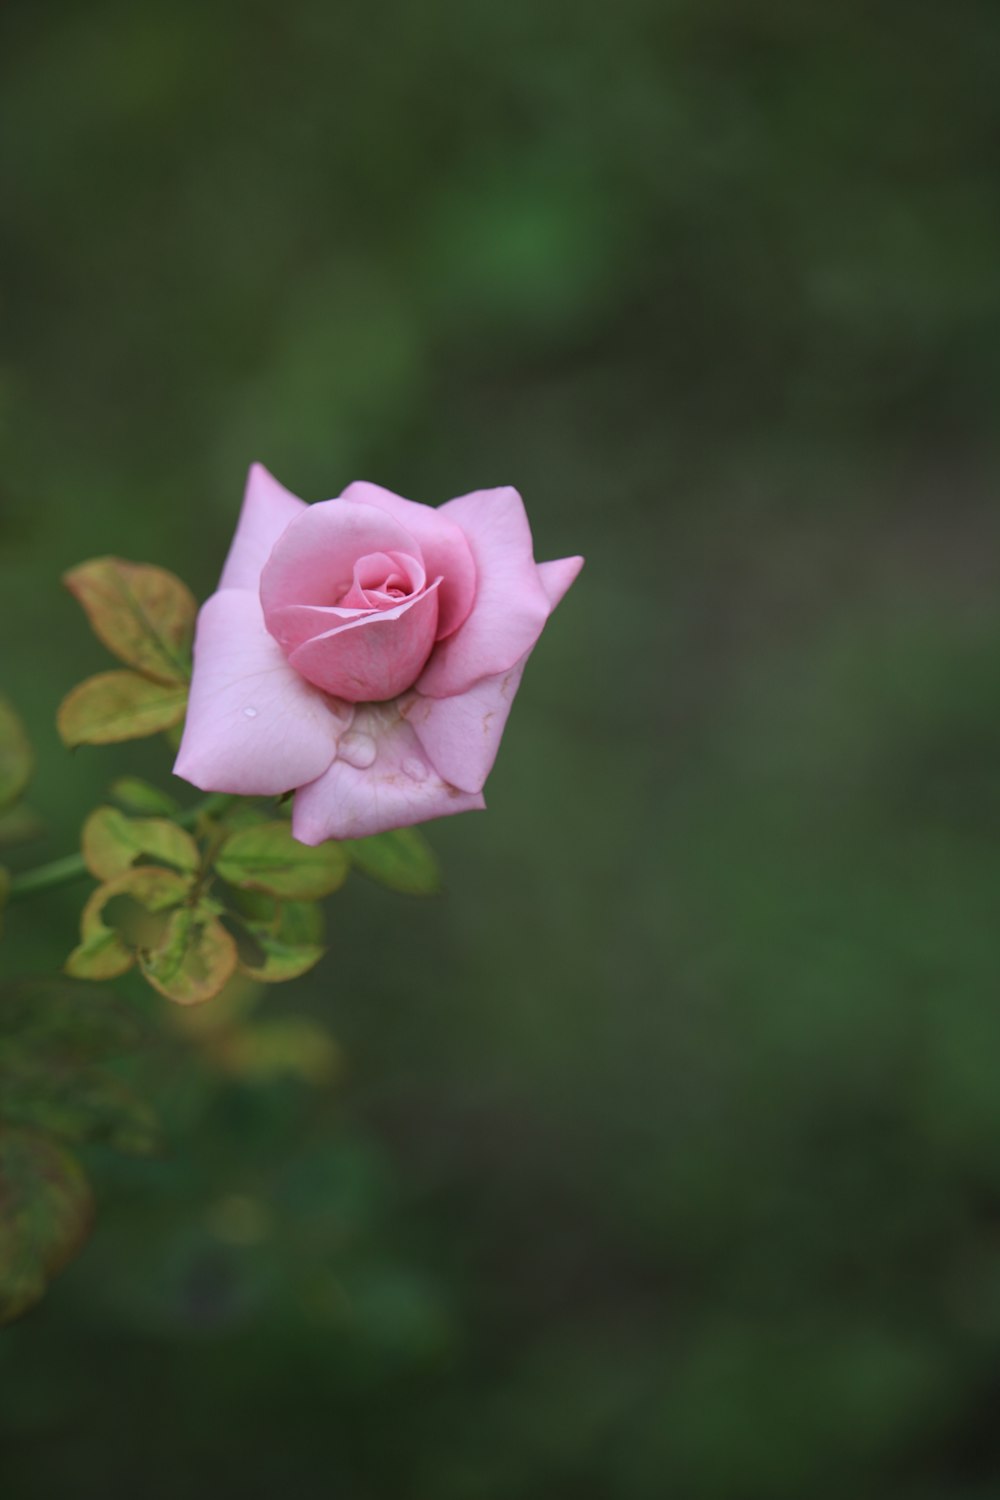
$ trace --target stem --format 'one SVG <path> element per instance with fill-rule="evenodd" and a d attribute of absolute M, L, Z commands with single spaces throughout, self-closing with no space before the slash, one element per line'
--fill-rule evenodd
<path fill-rule="evenodd" d="M 70 855 L 24 872 L 11 879 L 7 897 L 9 903 L 38 892 L 77 880 L 88 873 L 81 855 Z"/>
<path fill-rule="evenodd" d="M 66 856 L 17 875 L 10 882 L 7 900 L 12 902 L 36 893 L 70 883 L 89 874 L 81 854 Z M 211 794 L 193 806 L 176 815 L 171 821 L 184 828 L 192 828 L 202 816 L 220 814 L 239 799 L 230 794 Z"/>

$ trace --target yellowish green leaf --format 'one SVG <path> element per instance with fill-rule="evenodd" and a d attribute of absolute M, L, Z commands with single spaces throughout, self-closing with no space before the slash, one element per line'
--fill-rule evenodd
<path fill-rule="evenodd" d="M 164 684 L 130 671 L 121 670 L 98 674 L 86 680 L 70 691 L 60 706 L 57 717 L 57 727 L 64 742 L 71 747 L 83 744 L 108 744 L 144 737 L 181 722 L 185 713 L 188 691 L 185 684 Z"/>
<path fill-rule="evenodd" d="M 159 914 L 183 903 L 191 890 L 192 882 L 190 877 L 173 871 L 151 866 L 144 866 L 131 869 L 100 886 L 87 901 L 81 917 L 81 930 L 84 937 L 91 936 L 105 929 L 103 914 L 110 900 L 117 896 L 128 896 L 149 914 Z"/>
<path fill-rule="evenodd" d="M 349 868 L 348 857 L 339 843 L 327 843 L 313 847 L 302 844 L 293 838 L 288 825 L 284 822 L 275 821 L 237 831 L 227 839 L 216 860 L 216 869 L 223 879 L 235 886 L 262 891 L 280 898 L 307 901 L 330 894 L 343 884 Z"/>
<path fill-rule="evenodd" d="M 150 866 L 129 869 L 97 888 L 85 904 L 81 917 L 81 943 L 70 955 L 63 969 L 73 977 L 84 979 L 110 979 L 128 971 L 140 949 L 155 946 L 162 938 L 166 923 L 163 914 L 187 900 L 192 884 L 191 877 L 162 868 Z M 104 919 L 114 898 L 125 898 L 113 918 Z"/>
<path fill-rule="evenodd" d="M 235 942 L 216 917 L 197 908 L 183 907 L 171 913 L 162 942 L 154 949 L 140 953 L 140 966 L 144 976 L 153 987 L 167 998 L 185 1006 L 209 1000 L 219 993 L 236 970 L 237 951 Z"/>
<path fill-rule="evenodd" d="M 343 841 L 354 865 L 366 875 L 392 890 L 412 895 L 433 895 L 440 891 L 442 882 L 440 870 L 436 857 L 424 838 L 416 829 L 409 827 L 380 834 L 358 841 Z"/>
<path fill-rule="evenodd" d="M 64 965 L 64 972 L 73 978 L 91 980 L 106 980 L 118 977 L 133 966 L 135 955 L 125 944 L 116 930 L 105 929 L 83 940 L 69 955 Z"/>
<path fill-rule="evenodd" d="M 0 697 L 0 808 L 8 806 L 22 794 L 32 774 L 34 763 L 33 754 L 26 730 L 19 716 L 5 698 Z"/>
<path fill-rule="evenodd" d="M 191 836 L 175 824 L 162 818 L 129 818 L 115 808 L 99 807 L 87 818 L 82 831 L 82 853 L 88 869 L 98 880 L 112 879 L 135 864 L 143 855 L 183 871 L 192 872 L 197 870 L 200 860 L 198 848 Z"/>
<path fill-rule="evenodd" d="M 102 557 L 81 564 L 64 575 L 64 583 L 83 608 L 96 635 L 116 657 L 147 676 L 164 683 L 184 683 L 190 678 L 190 652 L 197 606 L 188 588 L 173 574 L 156 566 L 132 563 L 113 557 Z"/>
<path fill-rule="evenodd" d="M 92 1194 L 76 1158 L 50 1139 L 29 1129 L 5 1128 L 0 1131 L 0 1323 L 9 1322 L 33 1306 L 45 1292 L 48 1284 L 79 1251 L 90 1229 L 93 1215 Z"/>

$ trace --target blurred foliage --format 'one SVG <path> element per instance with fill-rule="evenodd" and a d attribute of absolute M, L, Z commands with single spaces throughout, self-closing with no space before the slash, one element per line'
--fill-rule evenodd
<path fill-rule="evenodd" d="M 49 1281 L 78 1252 L 89 1231 L 93 1215 L 92 1192 L 82 1168 L 63 1143 L 98 1140 L 125 1152 L 147 1152 L 157 1142 L 155 1113 L 115 1067 L 140 1041 L 135 1020 L 104 991 L 63 980 L 0 986 L 0 1326 L 19 1316 L 39 1301 Z"/>
<path fill-rule="evenodd" d="M 33 768 L 33 754 L 26 729 L 13 707 L 5 700 L 0 697 L 0 809 L 5 810 L 22 795 L 30 780 Z"/>
<path fill-rule="evenodd" d="M 216 582 L 252 458 L 311 500 L 365 476 L 426 502 L 506 481 L 523 490 L 542 558 L 582 550 L 589 565 L 531 660 L 488 791 L 491 812 L 434 828 L 448 883 L 443 900 L 419 905 L 351 880 L 337 896 L 326 958 L 294 991 L 304 1017 L 335 1030 L 337 1088 L 226 1072 L 218 1039 L 162 1068 L 164 1154 L 143 1163 L 84 1148 L 105 1225 L 38 1310 L 0 1336 L 4 1492 L 19 1500 L 132 1486 L 147 1495 L 342 1496 L 346 1500 L 799 1500 L 988 1500 L 1000 1486 L 995 1416 L 1000 1335 L 1000 1032 L 996 915 L 1000 894 L 1000 628 L 997 407 L 1000 388 L 999 10 L 984 0 L 795 4 L 782 0 L 625 0 L 613 7 L 389 1 L 378 12 L 321 3 L 11 0 L 0 11 L 0 197 L 3 686 L 31 726 L 48 831 L 31 853 L 63 854 L 112 774 L 164 781 L 167 752 L 156 742 L 68 756 L 46 727 L 68 687 L 104 665 L 56 580 L 94 551 L 157 559 L 204 596 Z M 25 972 L 52 969 L 70 944 L 79 906 L 70 891 L 21 907 L 2 960 Z M 281 1023 L 285 992 L 269 992 L 257 1025 Z"/>
<path fill-rule="evenodd" d="M 26 728 L 18 714 L 7 700 L 0 696 L 0 845 L 18 841 L 19 835 L 31 830 L 31 818 L 19 800 L 30 781 L 34 767 L 34 754 Z M 0 932 L 2 932 L 3 912 L 9 898 L 11 881 L 8 869 L 0 865 Z"/>

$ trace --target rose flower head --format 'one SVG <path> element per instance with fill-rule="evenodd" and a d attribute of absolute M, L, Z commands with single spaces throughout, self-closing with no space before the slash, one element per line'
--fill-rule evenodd
<path fill-rule="evenodd" d="M 292 834 L 305 844 L 367 835 L 485 806 L 483 792 L 524 667 L 549 615 L 581 570 L 579 556 L 536 564 L 522 498 L 510 487 L 473 492 L 435 508 L 404 499 L 372 483 L 354 482 L 338 498 L 309 505 L 290 494 L 258 463 L 250 469 L 242 511 L 217 590 L 205 603 L 198 618 L 189 708 L 175 773 L 205 791 L 272 797 L 294 790 Z"/>

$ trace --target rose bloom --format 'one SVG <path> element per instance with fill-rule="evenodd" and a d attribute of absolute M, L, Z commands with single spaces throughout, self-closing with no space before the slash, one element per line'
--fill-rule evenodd
<path fill-rule="evenodd" d="M 580 571 L 579 556 L 536 564 L 523 502 L 512 487 L 474 492 L 435 508 L 404 499 L 371 483 L 355 482 L 338 498 L 308 505 L 285 490 L 262 466 L 250 469 L 241 515 L 218 588 L 199 611 L 189 709 L 174 772 L 205 791 L 269 797 L 295 790 L 292 832 L 304 844 L 366 835 L 486 806 L 482 795 L 523 669 L 549 615 Z"/>

